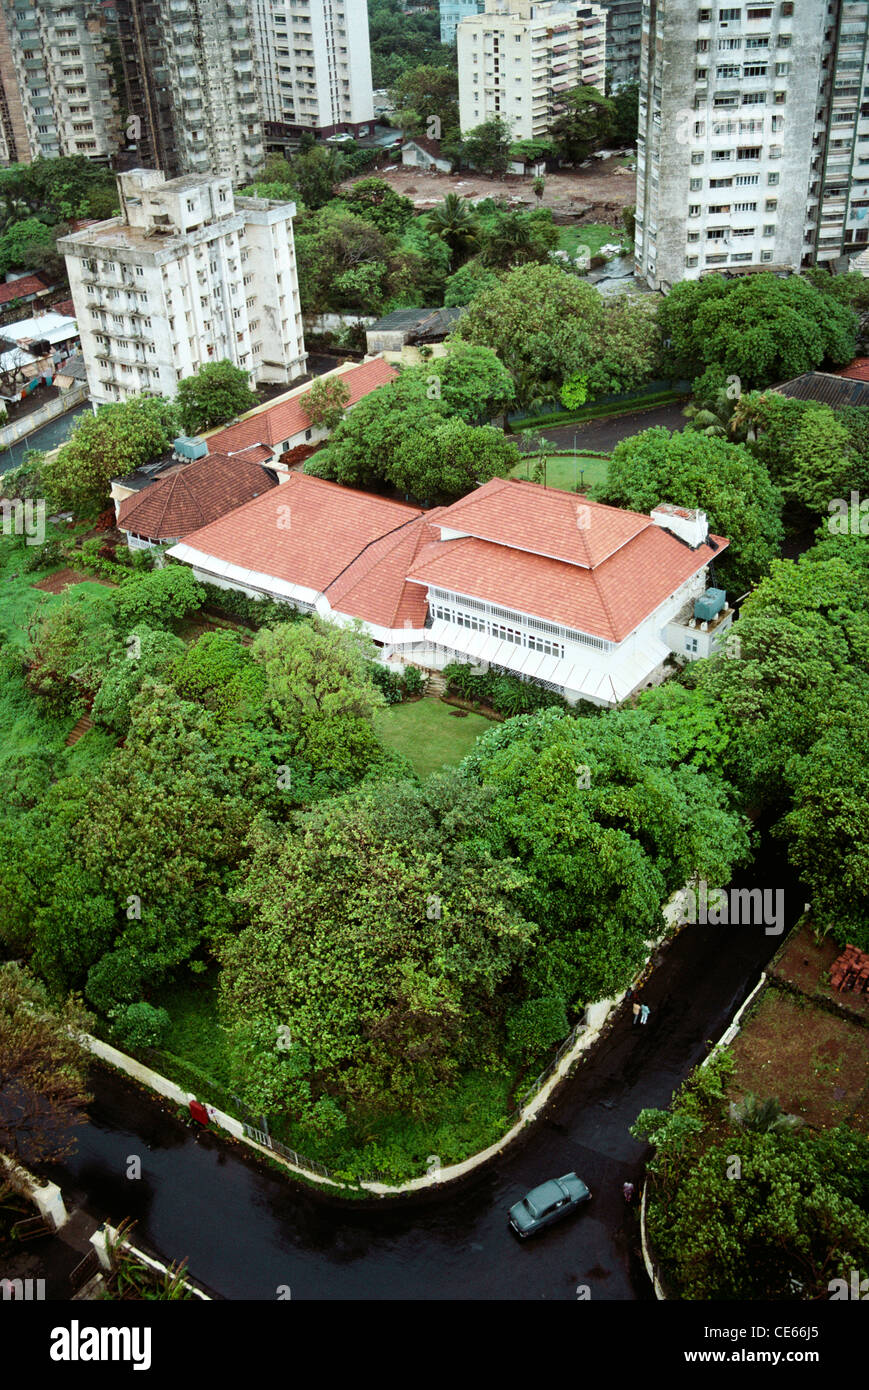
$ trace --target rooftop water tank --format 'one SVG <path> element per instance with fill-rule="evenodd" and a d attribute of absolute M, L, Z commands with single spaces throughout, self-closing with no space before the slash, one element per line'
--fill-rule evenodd
<path fill-rule="evenodd" d="M 173 441 L 173 447 L 176 454 L 185 459 L 196 460 L 205 456 L 208 451 L 207 445 L 204 439 L 197 437 L 180 436 Z"/>
<path fill-rule="evenodd" d="M 726 591 L 716 588 L 708 588 L 701 597 L 695 600 L 694 607 L 694 618 L 703 621 L 710 621 L 714 619 L 725 605 L 726 599 Z"/>

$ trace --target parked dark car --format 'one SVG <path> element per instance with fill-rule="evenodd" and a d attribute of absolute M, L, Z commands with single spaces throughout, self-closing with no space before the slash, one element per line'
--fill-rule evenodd
<path fill-rule="evenodd" d="M 521 1240 L 551 1225 L 577 1210 L 592 1198 L 587 1186 L 573 1171 L 562 1177 L 545 1182 L 531 1191 L 509 1210 L 509 1225 Z"/>

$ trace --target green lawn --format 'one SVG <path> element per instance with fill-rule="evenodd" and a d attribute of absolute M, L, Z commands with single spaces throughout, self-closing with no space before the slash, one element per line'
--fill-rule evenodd
<path fill-rule="evenodd" d="M 621 243 L 625 238 L 624 229 L 604 224 L 590 224 L 579 226 L 563 226 L 559 228 L 559 240 L 557 249 L 567 252 L 574 259 L 581 244 L 587 246 L 591 256 L 598 254 L 603 245 L 609 243 Z"/>
<path fill-rule="evenodd" d="M 377 732 L 386 745 L 409 758 L 418 774 L 424 776 L 441 768 L 445 764 L 456 764 L 469 752 L 477 737 L 493 726 L 491 721 L 475 713 L 457 711 L 439 699 L 426 697 L 420 700 L 393 705 L 380 712 L 377 717 Z"/>
<path fill-rule="evenodd" d="M 607 479 L 609 460 L 605 458 L 590 457 L 578 454 L 575 461 L 573 453 L 548 455 L 546 465 L 546 486 L 571 491 L 580 489 L 580 477 L 582 477 L 582 487 L 587 491 L 591 486 L 604 483 Z M 537 460 L 526 455 L 512 471 L 512 476 L 525 479 Z"/>

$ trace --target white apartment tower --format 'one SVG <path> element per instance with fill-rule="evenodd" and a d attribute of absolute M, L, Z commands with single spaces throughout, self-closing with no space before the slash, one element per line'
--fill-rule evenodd
<path fill-rule="evenodd" d="M 720 270 L 794 270 L 851 252 L 869 240 L 869 65 L 869 3 L 865 0 L 785 0 L 699 7 L 691 0 L 644 0 L 642 41 L 635 257 L 637 272 L 654 288 L 666 289 L 681 280 Z"/>
<path fill-rule="evenodd" d="M 367 134 L 374 117 L 367 7 L 366 0 L 253 0 L 250 8 L 263 120 L 267 121 L 267 134 L 296 135 L 308 131 L 323 137 L 338 133 Z"/>
<path fill-rule="evenodd" d="M 581 85 L 604 86 L 606 13 L 600 5 L 561 0 L 536 3 L 531 0 L 487 0 L 485 13 L 460 20 L 457 31 L 460 125 L 463 134 L 497 115 L 510 122 L 512 135 L 515 140 L 545 137 L 566 93 Z"/>
<path fill-rule="evenodd" d="M 113 89 L 109 43 L 104 17 L 99 7 L 80 0 L 45 0 L 38 5 L 26 0 L 2 0 L 2 23 L 0 27 L 0 93 L 0 131 L 0 158 L 7 162 L 76 155 L 105 160 L 115 153 L 121 139 L 118 105 Z"/>
<path fill-rule="evenodd" d="M 295 204 L 233 196 L 229 176 L 184 176 L 168 181 L 159 170 L 134 170 L 118 176 L 121 215 L 59 240 L 57 249 L 65 255 L 93 407 L 144 393 L 174 397 L 178 382 L 209 362 L 227 358 L 248 372 L 252 382 L 290 382 L 303 373 L 306 365 L 292 228 Z"/>

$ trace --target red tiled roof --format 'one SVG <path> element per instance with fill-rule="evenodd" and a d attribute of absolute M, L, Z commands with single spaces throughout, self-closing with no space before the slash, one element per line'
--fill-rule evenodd
<path fill-rule="evenodd" d="M 52 311 L 67 317 L 76 318 L 74 303 L 72 299 L 65 299 L 51 305 L 50 307 Z"/>
<path fill-rule="evenodd" d="M 439 533 L 431 527 L 430 513 L 416 518 L 368 547 L 326 590 L 331 606 L 340 612 L 391 629 L 406 627 L 423 629 L 427 613 L 426 592 L 420 585 L 410 582 L 407 577 L 420 549 L 437 540 Z"/>
<path fill-rule="evenodd" d="M 323 593 L 343 577 L 349 588 L 362 583 L 364 564 L 351 585 L 344 573 L 373 544 L 424 515 L 419 509 L 300 473 L 293 473 L 278 488 L 183 538 L 188 546 L 210 557 Z"/>
<path fill-rule="evenodd" d="M 154 540 L 177 540 L 225 515 L 278 486 L 257 463 L 237 456 L 209 455 L 182 467 L 176 472 L 121 502 L 118 511 L 118 525 L 120 529 Z"/>
<path fill-rule="evenodd" d="M 34 275 L 22 277 L 16 280 L 0 283 L 0 305 L 10 303 L 17 299 L 31 295 L 45 294 L 51 287 L 38 276 Z"/>
<path fill-rule="evenodd" d="M 869 382 L 869 358 L 865 357 L 857 357 L 847 367 L 842 369 L 835 374 L 839 376 L 865 382 Z"/>
<path fill-rule="evenodd" d="M 408 578 L 552 620 L 586 633 L 619 642 L 689 577 L 711 561 L 729 543 L 720 536 L 694 550 L 646 516 L 595 503 L 586 498 L 530 483 L 494 480 L 437 514 L 435 527 L 470 531 L 471 535 L 437 542 L 422 550 Z"/>
<path fill-rule="evenodd" d="M 230 454 L 252 443 L 259 442 L 275 445 L 311 427 L 309 418 L 301 403 L 310 388 L 310 384 L 299 394 L 252 415 L 208 438 L 209 449 Z M 372 391 L 392 381 L 397 375 L 396 369 L 380 357 L 363 363 L 332 379 L 342 380 L 350 392 L 348 408 Z"/>
<path fill-rule="evenodd" d="M 618 643 L 729 543 L 716 535 L 695 550 L 651 519 L 528 483 L 513 485 L 494 480 L 453 506 L 424 511 L 296 472 L 280 488 L 184 538 L 188 546 L 213 559 L 325 594 L 334 610 L 387 628 L 422 627 L 426 613 L 425 586 L 430 584 L 537 616 Z M 440 540 L 441 528 L 464 529 L 471 524 L 491 533 Z M 553 545 L 566 553 L 563 558 L 552 554 Z"/>
<path fill-rule="evenodd" d="M 444 510 L 437 523 L 475 537 L 585 567 L 593 567 L 652 524 L 649 517 L 591 502 L 587 498 L 556 489 L 542 489 L 539 484 L 510 479 L 495 478 Z"/>
<path fill-rule="evenodd" d="M 591 569 L 473 538 L 452 539 L 424 549 L 408 578 L 507 607 L 619 643 L 684 582 L 713 559 L 728 542 L 717 536 L 718 553 L 706 544 L 694 551 L 663 528 L 651 525 L 600 564 Z"/>

